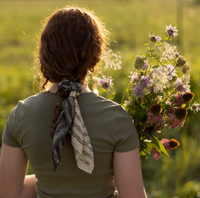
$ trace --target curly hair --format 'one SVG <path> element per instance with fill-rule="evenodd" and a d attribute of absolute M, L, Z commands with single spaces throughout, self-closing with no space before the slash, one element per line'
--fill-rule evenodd
<path fill-rule="evenodd" d="M 104 25 L 98 17 L 94 15 L 94 13 L 83 8 L 73 7 L 65 7 L 67 8 L 60 9 L 53 13 L 47 20 L 42 31 L 41 36 L 39 47 L 39 54 L 40 68 L 43 78 L 44 85 L 42 86 L 44 90 L 48 82 L 54 82 L 58 83 L 62 81 L 63 78 L 83 84 L 86 77 L 88 71 L 94 72 L 95 66 L 100 62 L 102 54 L 109 44 L 108 33 Z M 55 117 L 53 120 L 53 124 L 52 128 L 54 128 L 57 120 L 62 110 L 62 106 L 61 103 L 57 103 L 55 109 Z M 68 93 L 59 93 L 63 100 L 70 94 Z M 53 136 L 52 132 L 50 136 Z"/>
<path fill-rule="evenodd" d="M 67 80 L 83 83 L 84 80 L 88 72 L 89 71 L 93 72 L 95 67 L 100 60 L 103 52 L 108 45 L 108 41 L 107 36 L 108 32 L 105 28 L 100 19 L 96 17 L 93 13 L 85 9 L 74 7 L 69 7 L 58 10 L 50 16 L 42 32 L 41 37 L 39 48 L 39 58 L 41 67 L 41 71 L 45 80 L 43 87 L 43 89 L 48 82 L 60 82 L 64 78 L 69 79 Z"/>

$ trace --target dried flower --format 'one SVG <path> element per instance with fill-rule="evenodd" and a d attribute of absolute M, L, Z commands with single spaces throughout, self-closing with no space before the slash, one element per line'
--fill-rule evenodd
<path fill-rule="evenodd" d="M 193 100 L 194 96 L 195 95 L 191 92 L 185 92 L 187 93 L 183 94 L 183 99 L 184 103 L 187 103 Z"/>
<path fill-rule="evenodd" d="M 178 29 L 177 31 L 176 27 L 172 27 L 171 24 L 168 26 L 166 26 L 166 31 L 165 29 L 166 33 L 170 36 L 173 36 L 174 37 L 178 35 L 177 33 Z"/>
<path fill-rule="evenodd" d="M 134 67 L 139 70 L 142 69 L 145 63 L 144 60 L 145 62 L 145 58 L 146 57 L 142 56 L 137 55 L 134 62 Z"/>
<path fill-rule="evenodd" d="M 190 65 L 189 64 L 185 64 L 182 69 L 182 73 L 187 74 L 190 70 Z"/>
<path fill-rule="evenodd" d="M 184 57 L 182 55 L 178 56 L 178 58 L 176 60 L 176 65 L 177 67 L 181 67 L 185 65 L 186 61 L 185 57 Z"/>
<path fill-rule="evenodd" d="M 152 104 L 150 108 L 150 112 L 154 115 L 159 115 L 162 111 L 162 106 L 160 104 L 156 103 L 154 104 Z"/>

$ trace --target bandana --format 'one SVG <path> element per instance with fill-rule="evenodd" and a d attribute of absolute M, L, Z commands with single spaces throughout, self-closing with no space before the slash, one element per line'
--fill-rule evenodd
<path fill-rule="evenodd" d="M 62 111 L 56 123 L 54 130 L 54 134 L 52 150 L 52 154 L 54 167 L 54 171 L 55 171 L 61 159 L 62 153 L 64 146 L 66 135 L 69 131 L 71 134 L 71 143 L 74 148 L 75 156 L 78 168 L 86 172 L 91 174 L 93 170 L 94 166 L 94 160 L 93 151 L 89 136 L 83 120 L 79 106 L 76 97 L 82 92 L 82 87 L 80 83 L 74 82 L 64 79 L 58 86 L 58 91 L 67 91 L 71 94 L 62 102 Z"/>

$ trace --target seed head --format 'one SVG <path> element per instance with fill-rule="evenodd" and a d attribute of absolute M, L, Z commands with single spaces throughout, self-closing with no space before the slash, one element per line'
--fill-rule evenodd
<path fill-rule="evenodd" d="M 181 67 L 185 65 L 186 61 L 185 57 L 184 57 L 181 55 L 180 54 L 176 60 L 176 65 L 177 67 Z"/>
<path fill-rule="evenodd" d="M 144 67 L 145 62 L 143 61 L 145 61 L 145 57 L 143 56 L 141 56 L 137 55 L 134 62 L 135 62 L 134 65 L 135 68 L 139 70 L 142 69 L 143 65 Z"/>
<path fill-rule="evenodd" d="M 175 111 L 175 113 L 174 113 L 176 118 L 179 120 L 183 120 L 187 117 L 187 113 L 188 115 L 187 109 L 186 109 L 182 107 L 178 107 Z"/>
<path fill-rule="evenodd" d="M 182 69 L 182 73 L 185 74 L 187 74 L 190 70 L 190 65 L 189 64 L 185 64 Z"/>
<path fill-rule="evenodd" d="M 180 143 L 176 140 L 174 139 L 170 139 L 170 149 L 176 149 L 179 145 L 180 147 Z"/>
<path fill-rule="evenodd" d="M 191 92 L 185 92 L 187 93 L 183 94 L 183 99 L 184 103 L 187 103 L 193 100 L 194 96 L 195 95 Z"/>
<path fill-rule="evenodd" d="M 150 108 L 150 112 L 154 115 L 159 115 L 162 111 L 162 106 L 160 104 L 156 103 L 154 104 L 152 104 Z"/>

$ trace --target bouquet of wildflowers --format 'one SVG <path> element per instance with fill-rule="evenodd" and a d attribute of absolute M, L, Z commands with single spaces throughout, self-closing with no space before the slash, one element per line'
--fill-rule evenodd
<path fill-rule="evenodd" d="M 153 34 L 149 34 L 149 43 L 146 43 L 147 49 L 146 53 L 142 56 L 137 55 L 134 62 L 134 65 L 130 80 L 131 88 L 126 90 L 128 93 L 128 99 L 123 105 L 133 118 L 136 129 L 137 129 L 140 142 L 140 155 L 145 156 L 152 154 L 156 160 L 162 154 L 168 155 L 167 150 L 176 148 L 179 146 L 179 142 L 174 139 L 164 139 L 160 140 L 158 135 L 164 127 L 172 128 L 181 127 L 183 126 L 189 110 L 195 113 L 200 110 L 198 103 L 192 102 L 194 95 L 190 90 L 190 66 L 185 57 L 179 54 L 176 47 L 168 43 L 169 40 L 178 35 L 176 27 L 166 26 L 165 34 L 163 37 L 157 36 Z M 109 87 L 103 87 L 107 89 Z"/>

